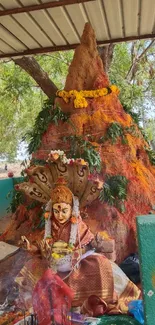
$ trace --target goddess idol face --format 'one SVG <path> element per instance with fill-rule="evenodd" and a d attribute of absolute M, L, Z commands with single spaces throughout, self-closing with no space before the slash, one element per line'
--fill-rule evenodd
<path fill-rule="evenodd" d="M 55 219 L 61 224 L 63 224 L 70 219 L 72 212 L 72 208 L 70 204 L 64 203 L 55 203 L 53 206 L 53 211 Z"/>

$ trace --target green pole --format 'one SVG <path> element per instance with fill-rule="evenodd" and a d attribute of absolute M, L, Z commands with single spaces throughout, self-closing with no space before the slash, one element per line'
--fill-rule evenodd
<path fill-rule="evenodd" d="M 137 220 L 138 242 L 141 272 L 141 276 L 143 292 L 144 309 L 145 319 L 145 325 L 155 325 L 155 215 L 146 215 L 144 216 L 139 216 L 138 215 Z"/>

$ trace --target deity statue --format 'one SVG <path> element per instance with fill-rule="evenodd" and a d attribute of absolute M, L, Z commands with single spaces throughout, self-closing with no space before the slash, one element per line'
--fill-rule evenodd
<path fill-rule="evenodd" d="M 27 243 L 27 247 L 34 255 L 40 252 L 44 260 L 47 260 L 47 268 L 52 270 L 52 274 L 56 274 L 72 291 L 74 295 L 72 302 L 72 307 L 81 307 L 81 312 L 93 316 L 97 316 L 106 313 L 110 314 L 115 313 L 126 313 L 128 309 L 128 304 L 130 300 L 139 299 L 141 293 L 137 286 L 129 280 L 120 268 L 103 254 L 105 239 L 103 234 L 99 233 L 94 235 L 80 216 L 80 210 L 79 206 L 87 204 L 93 199 L 98 197 L 100 190 L 100 180 L 89 180 L 89 169 L 87 164 L 82 160 L 75 161 L 67 160 L 64 154 L 53 152 L 50 155 L 50 160 L 45 167 L 31 167 L 28 172 L 30 182 L 26 183 L 20 184 L 18 189 L 23 191 L 32 198 L 37 198 L 44 203 L 45 229 L 44 239 L 37 244 L 37 247 L 30 244 L 26 237 L 21 238 Z M 37 271 L 42 263 L 41 258 L 39 264 L 34 262 L 35 276 L 27 263 L 21 271 L 17 279 L 28 278 L 35 279 L 33 289 L 38 282 L 41 275 L 43 275 L 43 279 L 41 283 L 41 287 L 46 284 L 46 275 Z M 42 291 L 37 290 L 37 297 L 40 302 L 42 298 Z"/>

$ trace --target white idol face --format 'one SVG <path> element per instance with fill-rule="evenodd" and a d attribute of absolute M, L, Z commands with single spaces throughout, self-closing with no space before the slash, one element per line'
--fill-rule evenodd
<path fill-rule="evenodd" d="M 55 219 L 61 224 L 63 224 L 70 219 L 72 212 L 72 206 L 71 208 L 70 204 L 62 203 L 55 203 L 53 206 L 53 211 Z"/>

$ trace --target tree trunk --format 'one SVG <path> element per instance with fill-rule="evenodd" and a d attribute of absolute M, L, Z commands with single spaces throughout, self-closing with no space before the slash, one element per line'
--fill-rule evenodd
<path fill-rule="evenodd" d="M 102 60 L 104 69 L 105 72 L 108 73 L 112 60 L 113 56 L 113 52 L 114 50 L 115 44 L 111 43 L 113 44 L 110 44 L 106 46 L 98 47 L 98 51 Z"/>
<path fill-rule="evenodd" d="M 27 72 L 36 82 L 46 95 L 49 97 L 56 93 L 57 89 L 56 85 L 54 84 L 48 76 L 48 75 L 41 67 L 35 59 L 36 58 L 30 57 L 21 57 L 23 58 L 15 59 L 14 60 L 15 64 L 19 65 L 19 66 Z"/>

